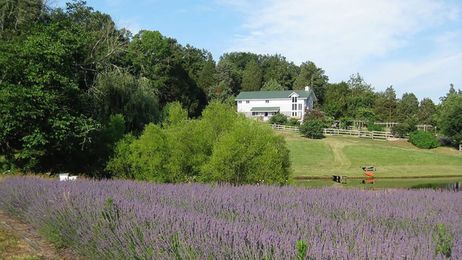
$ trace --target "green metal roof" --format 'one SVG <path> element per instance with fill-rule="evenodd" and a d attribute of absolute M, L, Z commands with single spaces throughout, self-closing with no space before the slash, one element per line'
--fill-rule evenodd
<path fill-rule="evenodd" d="M 301 98 L 307 98 L 311 95 L 315 96 L 314 95 L 310 89 L 310 91 L 298 90 L 288 90 L 284 91 L 254 91 L 246 92 L 244 91 L 239 93 L 239 94 L 236 98 L 236 100 L 243 99 L 269 99 L 288 98 L 294 92 L 298 94 L 300 99 Z"/>
<path fill-rule="evenodd" d="M 252 107 L 251 110 L 251 112 L 279 112 L 280 108 L 281 107 Z"/>

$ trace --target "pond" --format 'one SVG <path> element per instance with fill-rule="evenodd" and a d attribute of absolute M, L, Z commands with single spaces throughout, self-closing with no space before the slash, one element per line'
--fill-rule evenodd
<path fill-rule="evenodd" d="M 383 179 L 377 178 L 372 181 L 369 179 L 347 179 L 346 183 L 342 184 L 335 182 L 328 178 L 324 179 L 300 180 L 295 181 L 293 185 L 312 188 L 329 187 L 333 186 L 337 187 L 356 188 L 374 189 L 393 188 L 416 189 L 434 189 L 441 190 L 462 191 L 462 177 L 443 177 L 439 178 L 410 178 L 406 179 L 400 178 L 391 178 Z"/>

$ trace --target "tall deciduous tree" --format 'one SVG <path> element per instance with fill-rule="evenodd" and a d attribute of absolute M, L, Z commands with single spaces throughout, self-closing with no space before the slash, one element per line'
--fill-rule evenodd
<path fill-rule="evenodd" d="M 129 58 L 132 63 L 137 76 L 148 78 L 158 93 L 160 106 L 163 106 L 172 101 L 180 101 L 191 116 L 198 116 L 206 103 L 206 95 L 197 85 L 195 81 L 188 74 L 180 60 L 177 59 L 177 52 L 181 50 L 175 40 L 164 37 L 158 31 L 140 31 L 133 39 L 129 47 Z"/>
<path fill-rule="evenodd" d="M 273 79 L 280 83 L 284 89 L 292 89 L 296 76 L 299 72 L 299 68 L 294 64 L 292 62 L 288 62 L 284 56 L 280 55 L 266 55 L 261 57 L 261 62 L 263 70 L 263 81 L 267 82 Z"/>
<path fill-rule="evenodd" d="M 370 84 L 366 83 L 364 79 L 358 73 L 351 76 L 347 84 L 348 84 L 350 91 L 349 95 L 347 99 L 348 111 L 348 115 L 352 117 L 357 118 L 358 117 L 357 112 L 361 108 L 372 108 L 374 103 L 374 99 L 375 95 L 374 94 L 373 89 Z"/>
<path fill-rule="evenodd" d="M 216 80 L 215 76 L 216 72 L 216 67 L 215 63 L 211 57 L 210 56 L 207 60 L 199 73 L 198 80 L 197 82 L 199 87 L 206 93 L 209 93 L 209 90 L 216 84 Z"/>
<path fill-rule="evenodd" d="M 442 132 L 444 134 L 452 139 L 455 144 L 459 144 L 462 143 L 462 93 L 454 91 L 454 92 L 448 94 L 442 103 L 438 110 L 438 125 Z"/>
<path fill-rule="evenodd" d="M 156 91 L 151 85 L 150 79 L 143 78 L 139 79 L 127 72 L 121 71 L 110 71 L 108 72 L 99 74 L 95 85 L 90 89 L 89 94 L 94 110 L 94 117 L 102 121 L 106 121 L 111 115 L 120 114 L 124 116 L 127 130 L 131 132 L 140 133 L 143 129 L 145 124 L 159 121 L 159 104 Z"/>

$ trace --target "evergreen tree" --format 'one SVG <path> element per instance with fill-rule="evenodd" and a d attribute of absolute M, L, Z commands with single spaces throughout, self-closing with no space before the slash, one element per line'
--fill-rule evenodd
<path fill-rule="evenodd" d="M 412 93 L 404 93 L 401 99 L 398 104 L 398 119 L 402 122 L 409 120 L 416 120 L 417 118 L 417 114 L 419 107 L 419 103 L 417 97 Z"/>
<path fill-rule="evenodd" d="M 283 86 L 280 84 L 274 79 L 270 79 L 269 81 L 265 82 L 261 90 L 268 91 L 277 91 L 284 90 Z"/>
<path fill-rule="evenodd" d="M 421 124 L 425 124 L 434 125 L 435 122 L 434 117 L 436 113 L 436 106 L 432 100 L 428 98 L 424 98 L 420 103 L 418 113 L 417 112 L 418 122 Z"/>
<path fill-rule="evenodd" d="M 317 98 L 317 102 L 321 105 L 324 104 L 324 98 L 327 85 L 328 81 L 328 77 L 325 74 L 324 70 L 317 67 L 313 62 L 309 61 L 308 62 L 302 63 L 300 67 L 300 72 L 296 78 L 294 84 L 294 89 L 304 89 L 305 86 L 310 86 L 313 90 Z"/>
<path fill-rule="evenodd" d="M 397 100 L 395 91 L 392 86 L 390 86 L 383 92 L 377 93 L 375 102 L 374 107 L 374 111 L 377 117 L 377 119 L 381 121 L 392 122 L 396 120 L 397 106 L 398 103 Z"/>
<path fill-rule="evenodd" d="M 262 71 L 259 65 L 255 60 L 251 60 L 246 66 L 244 71 L 243 72 L 242 82 L 241 89 L 243 91 L 255 91 L 260 89 L 261 88 L 262 80 Z"/>

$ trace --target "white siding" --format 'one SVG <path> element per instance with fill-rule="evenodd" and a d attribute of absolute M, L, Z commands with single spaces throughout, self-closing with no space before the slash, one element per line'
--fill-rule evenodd
<path fill-rule="evenodd" d="M 270 101 L 267 103 L 265 99 L 257 99 L 241 100 L 237 100 L 237 111 L 244 114 L 248 116 L 252 116 L 252 111 L 250 110 L 254 107 L 280 107 L 280 113 L 284 114 L 292 118 L 292 97 L 282 99 L 266 99 Z M 306 99 L 298 98 L 297 103 L 297 111 L 296 109 L 297 114 L 296 118 L 302 119 L 304 114 L 305 108 L 312 109 L 313 103 L 311 98 Z M 302 104 L 301 109 L 299 109 L 299 104 Z M 262 119 L 266 120 L 269 118 L 264 118 Z"/>

